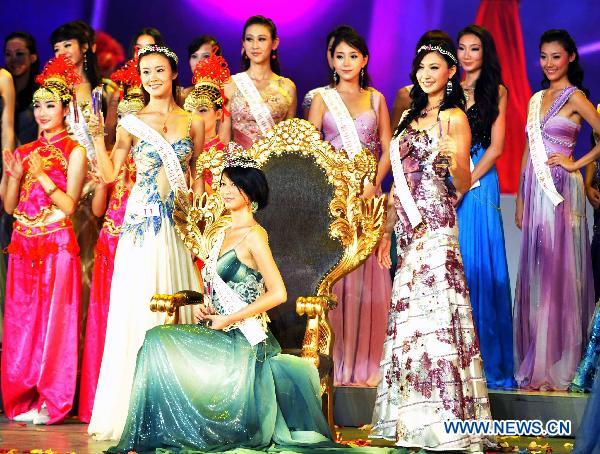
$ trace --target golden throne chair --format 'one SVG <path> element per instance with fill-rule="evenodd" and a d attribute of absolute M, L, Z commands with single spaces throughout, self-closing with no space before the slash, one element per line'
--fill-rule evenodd
<path fill-rule="evenodd" d="M 374 180 L 377 162 L 366 148 L 350 162 L 345 152 L 338 152 L 329 143 L 322 140 L 319 131 L 309 122 L 299 119 L 290 119 L 278 124 L 245 152 L 259 163 L 269 182 L 270 198 L 268 206 L 256 214 L 257 219 L 269 234 L 269 242 L 287 288 L 288 301 L 269 312 L 271 330 L 285 352 L 299 355 L 313 362 L 319 371 L 323 396 L 323 410 L 333 431 L 333 364 L 332 355 L 333 335 L 327 313 L 338 304 L 332 288 L 334 283 L 363 263 L 376 247 L 385 225 L 385 206 L 384 195 L 366 200 L 360 198 L 365 179 Z M 174 217 L 177 230 L 189 249 L 204 260 L 211 248 L 217 233 L 228 226 L 230 221 L 217 190 L 229 150 L 218 151 L 214 148 L 200 155 L 197 172 L 207 169 L 212 172 L 215 194 L 199 197 L 183 193 L 177 194 Z M 169 322 L 174 322 L 180 305 L 198 303 L 202 296 L 188 292 L 181 292 L 175 295 L 155 295 L 151 304 L 151 309 L 167 312 Z"/>

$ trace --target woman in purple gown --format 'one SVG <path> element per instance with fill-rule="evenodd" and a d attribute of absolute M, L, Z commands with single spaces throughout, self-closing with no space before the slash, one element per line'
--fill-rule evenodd
<path fill-rule="evenodd" d="M 600 130 L 600 117 L 588 100 L 582 84 L 583 73 L 574 41 L 565 30 L 549 30 L 542 35 L 540 45 L 540 64 L 544 74 L 543 89 L 530 99 L 527 128 L 528 140 L 521 166 L 521 181 L 517 201 L 515 221 L 523 232 L 519 270 L 516 289 L 514 313 L 515 320 L 516 380 L 520 386 L 528 389 L 565 390 L 574 376 L 586 339 L 586 332 L 594 307 L 594 293 L 585 206 L 585 196 L 582 176 L 578 170 L 597 157 L 600 147 L 596 148 L 574 163 L 572 156 L 582 120 L 586 120 L 595 129 Z"/>

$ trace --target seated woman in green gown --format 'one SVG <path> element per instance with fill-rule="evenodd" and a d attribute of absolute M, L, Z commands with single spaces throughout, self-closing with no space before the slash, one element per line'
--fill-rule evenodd
<path fill-rule="evenodd" d="M 269 247 L 267 233 L 254 219 L 253 213 L 267 204 L 268 186 L 264 173 L 249 158 L 235 157 L 223 172 L 220 193 L 232 217 L 232 226 L 221 234 L 205 265 L 205 303 L 197 312 L 198 325 L 164 325 L 149 330 L 139 352 L 126 426 L 118 446 L 111 448 L 109 452 L 153 452 L 160 447 L 165 452 L 229 450 L 237 448 L 264 449 L 273 445 L 302 448 L 333 446 L 330 431 L 321 410 L 320 386 L 317 369 L 306 360 L 281 353 L 280 347 L 263 322 L 266 311 L 286 301 L 286 289 Z"/>

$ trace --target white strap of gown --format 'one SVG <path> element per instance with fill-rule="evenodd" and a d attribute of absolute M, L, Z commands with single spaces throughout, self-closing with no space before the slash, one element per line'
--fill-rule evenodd
<path fill-rule="evenodd" d="M 129 133 L 153 145 L 156 149 L 163 163 L 165 169 L 166 175 L 172 190 L 176 191 L 177 189 L 186 190 L 187 186 L 186 179 L 180 163 L 175 151 L 165 138 L 156 131 L 134 115 L 131 114 L 124 117 L 120 120 L 120 125 L 124 127 Z"/>
<path fill-rule="evenodd" d="M 267 106 L 264 102 L 258 90 L 246 72 L 242 72 L 234 75 L 232 77 L 238 89 L 246 101 L 255 120 L 263 136 L 276 125 Z"/>
<path fill-rule="evenodd" d="M 422 221 L 422 217 L 417 205 L 410 191 L 401 160 L 399 147 L 400 135 L 398 135 L 390 141 L 390 156 L 392 171 L 394 179 L 394 191 L 400 202 L 404 211 L 406 214 L 414 230 Z"/>
<path fill-rule="evenodd" d="M 537 181 L 555 207 L 565 199 L 557 192 L 547 161 L 547 153 L 543 142 L 540 117 L 543 92 L 541 91 L 534 94 L 529 103 L 529 107 L 527 123 L 527 128 L 529 140 L 529 146 L 530 156 Z"/>
<path fill-rule="evenodd" d="M 360 153 L 363 148 L 359 138 L 355 123 L 341 97 L 335 88 L 330 88 L 326 87 L 318 90 L 329 111 L 333 117 L 342 140 L 344 150 L 345 150 L 349 159 L 353 160 L 356 155 Z"/>
<path fill-rule="evenodd" d="M 219 303 L 225 315 L 228 315 L 237 312 L 247 306 L 248 304 L 244 302 L 234 290 L 222 280 L 217 271 L 217 263 L 219 255 L 225 236 L 225 229 L 217 239 L 205 265 L 205 278 L 212 286 L 212 290 L 218 295 Z M 259 319 L 252 317 L 241 321 L 237 325 L 252 347 L 265 340 L 267 336 Z M 211 290 L 204 293 L 210 297 Z"/>

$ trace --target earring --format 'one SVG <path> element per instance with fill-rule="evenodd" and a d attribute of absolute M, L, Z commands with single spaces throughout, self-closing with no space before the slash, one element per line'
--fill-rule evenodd
<path fill-rule="evenodd" d="M 449 96 L 451 93 L 453 88 L 453 84 L 451 80 L 448 80 L 446 88 L 446 96 Z"/>
<path fill-rule="evenodd" d="M 361 88 L 363 86 L 364 74 L 364 68 L 361 68 L 359 80 L 359 84 Z"/>
<path fill-rule="evenodd" d="M 87 53 L 84 53 L 84 61 L 83 63 L 84 71 L 87 71 L 88 67 L 87 69 Z"/>
<path fill-rule="evenodd" d="M 274 60 L 278 59 L 277 58 L 277 53 L 276 55 L 275 51 L 272 51 L 271 58 Z"/>
<path fill-rule="evenodd" d="M 250 206 L 252 213 L 256 213 L 258 210 L 258 203 L 255 201 L 253 201 L 250 205 Z"/>
<path fill-rule="evenodd" d="M 333 78 L 334 84 L 337 84 L 339 80 L 339 76 L 334 68 L 332 76 Z"/>

